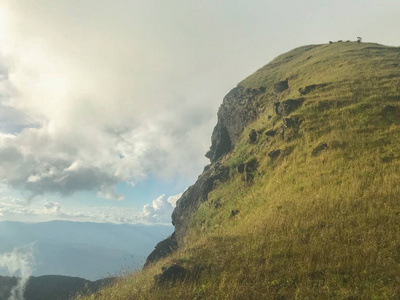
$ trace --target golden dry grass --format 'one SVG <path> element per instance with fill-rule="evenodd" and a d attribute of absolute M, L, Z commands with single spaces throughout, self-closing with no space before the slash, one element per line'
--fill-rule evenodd
<path fill-rule="evenodd" d="M 400 299 L 400 55 L 400 48 L 388 47 L 375 44 L 337 43 L 331 45 L 304 46 L 282 55 L 240 83 L 244 87 L 252 88 L 267 87 L 266 93 L 257 98 L 260 106 L 265 108 L 265 113 L 243 132 L 242 139 L 234 151 L 224 158 L 223 163 L 232 167 L 231 179 L 210 193 L 208 201 L 202 203 L 193 217 L 185 248 L 145 270 L 123 278 L 114 286 L 103 290 L 97 295 L 83 296 L 79 299 Z M 263 134 L 256 144 L 248 144 L 249 129 L 266 130 L 281 127 L 282 119 L 278 116 L 268 119 L 267 115 L 272 115 L 272 83 L 289 77 L 290 89 L 279 96 L 280 100 L 299 97 L 298 88 L 313 84 L 325 84 L 304 96 L 306 100 L 301 108 L 292 114 L 301 120 L 299 132 L 293 132 L 289 141 L 279 135 L 269 139 Z M 190 271 L 185 281 L 162 286 L 154 285 L 153 275 L 160 273 L 161 266 L 177 262 Z M 234 170 L 236 164 L 256 157 L 259 165 L 252 184 L 246 184 Z M 267 156 L 270 150 L 291 148 L 292 152 L 273 161 Z M 323 141 L 329 149 L 311 157 L 312 150 Z M 387 104 L 398 108 L 394 113 L 382 113 Z M 240 209 L 239 214 L 234 217 L 230 215 L 231 209 Z M 218 200 L 222 205 L 217 208 L 212 204 Z"/>

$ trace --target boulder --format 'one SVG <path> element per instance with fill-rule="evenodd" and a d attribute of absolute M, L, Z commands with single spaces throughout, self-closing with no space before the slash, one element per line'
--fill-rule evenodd
<path fill-rule="evenodd" d="M 162 269 L 162 273 L 154 276 L 155 283 L 157 284 L 161 284 L 169 282 L 174 282 L 178 280 L 183 280 L 185 277 L 187 273 L 186 269 L 176 264 L 167 267 L 163 267 Z"/>
<path fill-rule="evenodd" d="M 237 172 L 241 174 L 243 173 L 245 169 L 245 165 L 244 163 L 240 163 L 236 168 Z"/>
<path fill-rule="evenodd" d="M 274 150 L 268 153 L 268 155 L 271 159 L 275 159 L 276 158 L 281 154 L 281 150 L 279 149 L 275 150 Z"/>
<path fill-rule="evenodd" d="M 275 136 L 276 132 L 276 130 L 271 130 L 273 129 L 269 130 L 264 134 L 267 136 L 271 136 L 271 137 Z"/>
<path fill-rule="evenodd" d="M 283 118 L 283 125 L 281 125 L 285 128 L 292 128 L 296 127 L 296 123 L 294 119 L 288 118 Z"/>
<path fill-rule="evenodd" d="M 280 93 L 288 89 L 289 88 L 288 81 L 289 80 L 283 80 L 285 81 L 280 81 L 274 84 L 273 90 L 275 94 Z"/>
<path fill-rule="evenodd" d="M 249 139 L 250 143 L 255 143 L 257 140 L 258 134 L 256 130 L 254 129 L 252 129 L 249 134 Z"/>
<path fill-rule="evenodd" d="M 301 120 L 298 116 L 294 116 L 290 118 L 283 118 L 282 122 L 282 126 L 280 128 L 280 134 L 283 140 L 287 142 L 292 140 L 298 137 L 299 129 L 302 121 Z"/>
<path fill-rule="evenodd" d="M 318 86 L 314 84 L 312 85 L 307 86 L 304 88 L 299 88 L 298 90 L 301 96 L 305 95 L 309 93 L 317 87 Z"/>
<path fill-rule="evenodd" d="M 254 178 L 254 174 L 257 169 L 258 165 L 258 161 L 254 158 L 248 161 L 249 162 L 239 164 L 237 167 L 237 169 L 238 173 L 242 174 L 242 180 L 246 182 L 247 183 L 251 184 Z"/>
<path fill-rule="evenodd" d="M 277 115 L 286 116 L 290 114 L 292 112 L 298 109 L 302 104 L 304 100 L 303 98 L 298 98 L 300 99 L 290 99 L 280 102 L 278 102 L 274 103 L 273 109 L 274 111 Z"/>
<path fill-rule="evenodd" d="M 231 217 L 235 216 L 240 212 L 239 209 L 233 209 L 231 212 Z"/>

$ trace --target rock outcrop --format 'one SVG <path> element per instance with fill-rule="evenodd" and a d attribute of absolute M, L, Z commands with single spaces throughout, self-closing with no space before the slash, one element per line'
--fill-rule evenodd
<path fill-rule="evenodd" d="M 255 101 L 257 96 L 265 92 L 265 88 L 252 89 L 248 89 L 238 86 L 230 91 L 225 97 L 218 111 L 218 121 L 213 131 L 211 139 L 212 144 L 206 155 L 211 161 L 211 165 L 206 166 L 203 172 L 198 178 L 195 184 L 188 188 L 177 202 L 176 207 L 172 214 L 172 223 L 175 227 L 174 233 L 162 242 L 158 243 L 153 251 L 148 257 L 146 261 L 145 266 L 170 254 L 178 248 L 184 246 L 184 241 L 192 214 L 196 211 L 200 203 L 205 202 L 208 198 L 208 194 L 219 184 L 229 179 L 229 167 L 223 165 L 219 162 L 221 158 L 235 147 L 239 140 L 241 134 L 246 126 L 257 118 L 258 115 L 262 112 Z M 252 175 L 250 169 L 253 167 L 248 164 L 245 171 L 249 182 Z M 256 131 L 250 139 L 257 139 L 258 134 Z"/>
<path fill-rule="evenodd" d="M 197 209 L 200 204 L 208 199 L 208 194 L 219 184 L 224 182 L 229 179 L 229 167 L 221 165 L 220 163 L 216 163 L 204 169 L 205 170 L 199 177 L 195 184 L 189 187 L 183 194 L 176 204 L 176 207 L 172 214 L 172 223 L 175 227 L 175 231 L 171 236 L 157 244 L 154 250 L 148 257 L 145 264 L 145 267 L 151 263 L 169 255 L 179 247 L 183 246 L 191 216 Z"/>
<path fill-rule="evenodd" d="M 215 162 L 225 154 L 231 151 L 237 143 L 245 127 L 251 122 L 255 120 L 259 113 L 255 100 L 256 96 L 265 92 L 265 88 L 253 89 L 245 89 L 239 86 L 230 91 L 225 97 L 222 104 L 219 109 L 218 114 L 218 121 L 212 133 L 212 144 L 209 151 L 207 152 L 206 157 L 210 159 L 213 164 Z"/>
<path fill-rule="evenodd" d="M 184 243 L 184 239 L 186 235 L 191 216 L 197 209 L 200 204 L 208 199 L 208 194 L 219 184 L 224 182 L 229 179 L 229 167 L 217 163 L 213 165 L 206 171 L 201 174 L 195 184 L 188 188 L 183 194 L 181 198 L 177 201 L 176 206 L 172 214 L 172 223 L 175 227 L 175 236 L 178 247 L 182 246 Z"/>

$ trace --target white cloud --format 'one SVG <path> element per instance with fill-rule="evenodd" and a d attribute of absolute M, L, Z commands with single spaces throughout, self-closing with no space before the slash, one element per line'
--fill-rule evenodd
<path fill-rule="evenodd" d="M 12 290 L 9 300 L 20 300 L 24 299 L 24 293 L 25 287 L 32 273 L 32 268 L 34 264 L 34 252 L 35 244 L 33 243 L 22 247 L 16 248 L 12 252 L 0 254 L 0 268 L 6 268 L 10 274 L 19 277 L 17 284 Z"/>
<path fill-rule="evenodd" d="M 179 194 L 171 196 L 167 199 L 165 194 L 161 195 L 150 204 L 146 204 L 143 208 L 141 215 L 141 219 L 147 222 L 152 223 L 171 223 L 171 215 L 175 206 L 176 201 L 181 197 L 182 193 Z"/>
<path fill-rule="evenodd" d="M 107 199 L 122 200 L 123 196 L 116 194 L 114 187 L 120 181 L 133 182 L 145 178 L 149 172 L 165 176 L 177 174 L 193 176 L 205 161 L 202 157 L 208 146 L 211 123 L 214 114 L 206 104 L 195 103 L 199 98 L 190 99 L 188 91 L 176 90 L 177 86 L 167 72 L 163 54 L 149 51 L 149 47 L 156 39 L 149 40 L 139 32 L 126 32 L 121 23 L 99 23 L 94 27 L 87 20 L 87 16 L 79 16 L 79 1 L 72 5 L 57 1 L 44 10 L 26 2 L 16 3 L 7 0 L 0 8 L 1 15 L 7 15 L 0 24 L 7 34 L 2 34 L 0 79 L 0 121 L 3 125 L 0 129 L 0 178 L 5 178 L 12 187 L 29 191 L 34 195 L 55 192 L 67 195 L 80 190 L 97 190 L 99 195 Z M 78 11 L 77 15 L 59 13 L 66 8 Z M 185 142 L 186 136 L 197 135 L 189 144 Z M 192 157 L 192 164 L 183 163 L 184 158 Z M 53 18 L 43 18 L 43 13 L 53 13 Z M 198 128 L 203 128 L 203 140 L 198 134 Z M 104 13 L 94 11 L 94 18 Z M 76 18 L 72 24 L 70 18 Z"/>
<path fill-rule="evenodd" d="M 176 203 L 182 195 L 184 193 L 180 193 L 180 194 L 172 196 L 170 196 L 167 200 L 167 202 L 171 204 L 171 206 L 175 208 L 176 207 Z"/>
<path fill-rule="evenodd" d="M 53 215 L 57 216 L 61 214 L 61 206 L 60 204 L 56 202 L 48 201 L 43 204 L 43 208 L 42 213 L 46 215 Z"/>
<path fill-rule="evenodd" d="M 0 197 L 0 217 L 6 220 L 30 222 L 37 222 L 48 221 L 57 219 L 62 220 L 93 222 L 128 223 L 132 224 L 139 223 L 155 223 L 170 224 L 172 211 L 176 205 L 176 201 L 180 198 L 183 193 L 168 197 L 164 194 L 160 196 L 149 204 L 145 205 L 141 210 L 135 208 L 107 206 L 102 207 L 98 206 L 92 207 L 81 207 L 74 209 L 70 207 L 66 207 L 58 201 L 51 201 L 43 198 L 39 201 L 32 201 L 28 198 L 6 196 Z"/>

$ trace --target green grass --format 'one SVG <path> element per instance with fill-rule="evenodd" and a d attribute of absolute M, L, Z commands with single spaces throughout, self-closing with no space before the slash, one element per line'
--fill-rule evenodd
<path fill-rule="evenodd" d="M 243 87 L 253 88 L 266 87 L 266 92 L 255 100 L 265 109 L 264 114 L 246 129 L 234 151 L 225 157 L 223 163 L 231 167 L 231 179 L 210 192 L 208 201 L 202 203 L 193 217 L 185 248 L 145 270 L 123 278 L 113 287 L 102 290 L 99 294 L 77 299 L 400 299 L 400 48 L 373 44 L 343 43 L 300 47 L 280 56 L 240 83 Z M 306 95 L 304 104 L 289 117 L 297 116 L 302 121 L 298 132 L 292 132 L 291 140 L 283 139 L 279 134 L 268 140 L 263 134 L 255 145 L 247 142 L 250 129 L 264 130 L 281 128 L 282 119 L 276 115 L 270 119 L 273 101 L 299 97 L 298 88 L 312 84 L 325 85 Z M 155 286 L 153 276 L 160 272 L 161 266 L 177 262 L 190 271 L 185 281 L 163 286 Z M 259 160 L 252 184 L 248 184 L 234 170 L 235 166 L 253 158 Z M 272 94 L 273 83 L 289 77 L 289 89 L 277 97 Z M 271 161 L 267 154 L 274 149 L 292 149 L 290 153 Z M 311 157 L 312 150 L 323 141 L 329 149 Z M 399 108 L 395 113 L 382 114 L 386 104 Z M 239 215 L 231 217 L 231 209 L 240 209 Z M 222 205 L 216 207 L 216 200 Z"/>

